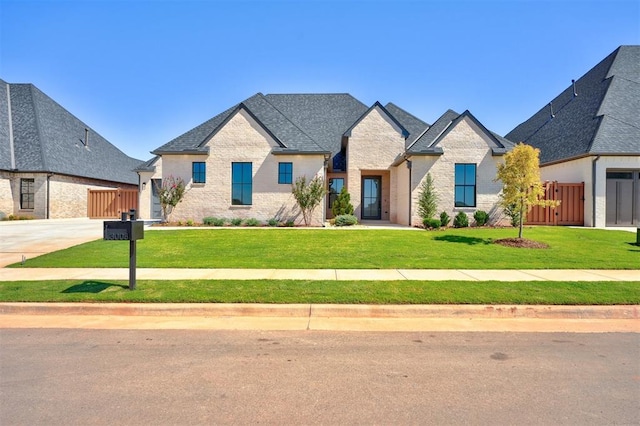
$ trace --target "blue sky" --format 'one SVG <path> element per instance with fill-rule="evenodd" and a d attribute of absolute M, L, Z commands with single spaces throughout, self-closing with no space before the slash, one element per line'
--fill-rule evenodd
<path fill-rule="evenodd" d="M 449 108 L 462 112 L 468 108 L 488 129 L 504 135 L 552 99 L 621 44 L 640 44 L 640 0 L 580 1 L 304 1 L 125 1 L 62 1 L 0 0 L 0 78 L 11 83 L 32 83 L 126 153 L 141 160 L 151 158 L 150 151 L 257 92 L 270 93 L 350 93 L 366 104 L 393 102 L 430 124 Z"/>

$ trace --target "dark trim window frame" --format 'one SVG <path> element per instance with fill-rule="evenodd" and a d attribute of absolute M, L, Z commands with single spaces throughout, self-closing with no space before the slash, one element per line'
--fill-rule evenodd
<path fill-rule="evenodd" d="M 293 162 L 278 162 L 278 184 L 293 184 Z"/>
<path fill-rule="evenodd" d="M 456 207 L 476 207 L 477 180 L 476 177 L 477 165 L 470 163 L 455 163 L 455 172 L 454 205 Z"/>
<path fill-rule="evenodd" d="M 232 205 L 252 205 L 252 162 L 233 162 L 232 165 Z"/>
<path fill-rule="evenodd" d="M 344 186 L 345 178 L 329 178 L 329 191 L 328 208 L 331 209 L 334 203 L 341 191 Z"/>
<path fill-rule="evenodd" d="M 35 190 L 35 179 L 31 178 L 21 178 L 20 181 L 20 209 L 25 210 L 34 210 Z"/>
<path fill-rule="evenodd" d="M 192 162 L 192 179 L 194 184 L 202 184 L 206 183 L 206 162 Z"/>

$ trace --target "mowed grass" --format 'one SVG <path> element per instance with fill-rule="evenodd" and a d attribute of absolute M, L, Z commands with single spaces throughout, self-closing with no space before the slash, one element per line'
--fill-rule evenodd
<path fill-rule="evenodd" d="M 501 282 L 497 281 L 477 282 L 443 281 L 304 281 L 288 280 L 222 281 L 199 280 L 185 281 L 138 281 L 136 291 L 130 291 L 126 281 L 62 281 L 0 282 L 0 302 L 134 302 L 157 303 L 276 303 L 381 304 L 500 304 L 567 305 L 626 305 L 640 304 L 640 282 Z"/>
<path fill-rule="evenodd" d="M 560 227 L 531 227 L 524 230 L 525 238 L 548 243 L 550 249 L 522 249 L 500 246 L 492 242 L 497 239 L 517 236 L 517 229 L 471 228 L 436 231 L 329 229 L 228 229 L 146 230 L 144 239 L 137 242 L 137 266 L 141 268 L 219 268 L 336 269 L 391 269 L 396 268 L 419 269 L 640 269 L 640 247 L 635 245 L 635 233 Z M 27 260 L 24 267 L 77 267 L 88 268 L 129 267 L 129 242 L 99 240 Z"/>

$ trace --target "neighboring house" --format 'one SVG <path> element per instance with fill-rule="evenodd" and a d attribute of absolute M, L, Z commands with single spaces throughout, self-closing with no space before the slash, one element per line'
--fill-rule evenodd
<path fill-rule="evenodd" d="M 10 215 L 25 216 L 42 219 L 55 218 L 87 217 L 89 189 L 119 188 L 138 190 L 138 176 L 133 170 L 142 162 L 127 156 L 85 124 L 31 84 L 10 84 L 0 79 L 0 219 Z"/>
<path fill-rule="evenodd" d="M 640 224 L 640 46 L 621 46 L 612 53 L 530 118 L 506 135 L 509 140 L 528 144 L 541 149 L 541 176 L 543 180 L 566 182 L 585 182 L 585 197 L 584 210 L 585 226 L 635 226 Z"/>
<path fill-rule="evenodd" d="M 324 178 L 330 193 L 315 213 L 314 224 L 320 224 L 332 217 L 331 204 L 343 186 L 349 191 L 358 219 L 413 225 L 422 224 L 417 209 L 420 185 L 428 172 L 432 174 L 439 199 L 438 212 L 445 211 L 452 217 L 461 210 L 471 215 L 477 210 L 485 210 L 497 218 L 501 212 L 496 207 L 501 185 L 494 181 L 501 157 L 514 144 L 489 131 L 468 111 L 461 114 L 449 110 L 431 126 L 391 103 L 384 106 L 377 102 L 370 108 L 348 94 L 263 94 L 258 93 L 153 151 L 157 157 L 139 168 L 141 187 L 141 212 L 149 218 L 158 210 L 154 189 L 169 176 L 180 177 L 189 185 L 184 199 L 173 211 L 172 220 L 201 220 L 205 217 L 295 220 L 299 223 L 301 218 L 291 191 L 291 184 L 300 176 Z"/>

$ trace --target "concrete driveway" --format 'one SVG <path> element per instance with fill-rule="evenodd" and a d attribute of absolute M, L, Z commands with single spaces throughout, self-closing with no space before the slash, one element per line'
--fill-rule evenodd
<path fill-rule="evenodd" d="M 23 257 L 30 258 L 90 241 L 102 238 L 103 234 L 103 220 L 93 220 L 86 218 L 71 219 L 30 220 L 22 221 L 8 221 L 0 222 L 0 268 L 21 261 Z"/>

